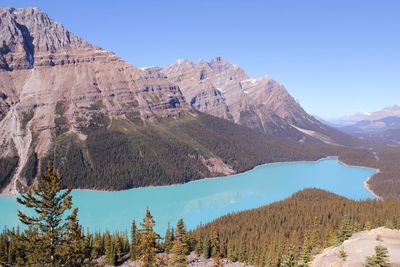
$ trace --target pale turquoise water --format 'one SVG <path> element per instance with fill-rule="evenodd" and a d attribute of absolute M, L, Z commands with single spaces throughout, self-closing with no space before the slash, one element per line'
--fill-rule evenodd
<path fill-rule="evenodd" d="M 313 187 L 324 189 L 352 199 L 360 199 L 373 198 L 372 194 L 363 186 L 363 182 L 375 173 L 374 169 L 350 167 L 338 162 L 336 158 L 329 158 L 316 162 L 279 163 L 263 165 L 245 173 L 214 179 L 205 179 L 180 185 L 140 188 L 116 192 L 99 192 L 79 190 L 73 191 L 73 205 L 79 207 L 79 216 L 81 223 L 92 231 L 97 230 L 129 230 L 133 218 L 140 222 L 143 217 L 147 206 L 149 207 L 156 220 L 156 230 L 163 235 L 168 221 L 174 224 L 182 216 L 190 230 L 201 223 L 208 222 L 218 217 L 228 213 L 258 207 L 276 201 L 281 200 L 302 189 Z M 16 213 L 18 206 L 14 197 L 0 197 L 0 228 L 5 226 L 12 227 L 18 224 Z"/>

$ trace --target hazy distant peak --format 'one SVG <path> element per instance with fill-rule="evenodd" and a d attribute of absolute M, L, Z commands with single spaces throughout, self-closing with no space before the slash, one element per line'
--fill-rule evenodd
<path fill-rule="evenodd" d="M 336 127 L 354 125 L 360 122 L 367 121 L 365 122 L 370 121 L 371 122 L 380 120 L 391 117 L 400 117 L 400 107 L 398 104 L 396 104 L 389 106 L 379 110 L 370 112 L 364 111 L 357 112 L 352 115 L 335 118 L 325 119 L 330 123 L 336 126 Z"/>
<path fill-rule="evenodd" d="M 396 111 L 394 112 L 400 111 L 400 106 L 396 104 L 395 105 L 389 106 L 381 110 L 382 111 Z"/>

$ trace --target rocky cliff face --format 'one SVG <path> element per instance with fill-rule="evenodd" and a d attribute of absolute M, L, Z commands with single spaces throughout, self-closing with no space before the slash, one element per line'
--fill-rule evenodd
<path fill-rule="evenodd" d="M 16 194 L 31 184 L 47 160 L 53 160 L 63 178 L 64 186 L 118 190 L 132 187 L 186 182 L 204 177 L 219 176 L 246 170 L 265 162 L 318 158 L 327 154 L 322 148 L 301 146 L 298 142 L 276 139 L 270 136 L 281 136 L 303 142 L 336 143 L 338 139 L 325 127 L 305 112 L 279 83 L 267 77 L 256 80 L 250 79 L 242 69 L 220 58 L 216 58 L 209 62 L 202 61 L 195 63 L 181 60 L 165 69 L 155 68 L 140 69 L 126 63 L 115 55 L 89 43 L 69 32 L 65 27 L 51 19 L 37 8 L 0 8 L 0 152 L 0 190 L 6 194 Z M 198 112 L 192 108 L 238 123 L 234 123 Z M 236 124 L 241 124 L 272 135 L 266 135 Z M 262 151 L 253 152 L 260 147 Z"/>
<path fill-rule="evenodd" d="M 300 141 L 332 143 L 342 144 L 346 138 L 341 134 L 324 125 L 308 114 L 302 108 L 280 83 L 267 76 L 257 79 L 252 79 L 238 66 L 232 64 L 219 56 L 208 62 L 201 60 L 195 63 L 182 59 L 160 71 L 171 81 L 179 85 L 187 101 L 196 109 L 218 117 L 231 120 L 239 124 L 260 130 L 265 133 L 283 137 L 287 137 Z"/>
<path fill-rule="evenodd" d="M 190 109 L 184 100 L 178 87 L 157 74 L 154 75 L 126 63 L 113 54 L 90 44 L 66 30 L 62 25 L 52 20 L 37 8 L 0 8 L 0 33 L 2 41 L 0 47 L 0 142 L 1 146 L 0 157 L 19 156 L 20 162 L 16 177 L 25 164 L 31 149 L 40 157 L 45 156 L 50 148 L 54 137 L 54 132 L 78 132 L 78 129 L 101 123 L 97 117 L 102 116 L 124 118 L 129 115 L 139 121 L 151 121 L 159 118 L 174 117 Z"/>

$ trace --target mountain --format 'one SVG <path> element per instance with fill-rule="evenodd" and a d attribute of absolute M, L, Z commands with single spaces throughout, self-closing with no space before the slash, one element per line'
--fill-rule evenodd
<path fill-rule="evenodd" d="M 302 144 L 295 141 L 276 138 L 232 122 L 202 113 L 191 107 L 201 103 L 200 98 L 193 105 L 188 104 L 178 85 L 157 69 L 141 69 L 128 64 L 114 54 L 89 43 L 77 36 L 36 8 L 0 8 L 0 31 L 3 41 L 0 45 L 0 187 L 3 194 L 15 194 L 35 182 L 35 178 L 48 160 L 52 160 L 63 179 L 63 187 L 117 190 L 141 186 L 181 183 L 200 178 L 225 175 L 244 171 L 265 162 L 296 160 L 314 160 L 332 153 L 332 147 Z M 254 84 L 270 87 L 277 99 L 267 101 L 278 111 L 271 115 L 258 106 L 257 111 L 274 118 L 278 131 L 285 132 L 297 127 L 301 130 L 291 133 L 301 140 L 302 124 L 296 121 L 294 112 L 301 112 L 310 127 L 319 124 L 296 104 L 293 110 L 286 112 L 284 106 L 295 103 L 283 88 L 267 77 Z M 255 118 L 250 111 L 244 108 L 237 114 L 228 110 L 225 116 L 235 116 L 244 121 L 244 125 L 252 125 L 243 113 L 250 112 L 248 118 Z M 217 58 L 210 68 L 221 73 L 232 66 Z M 234 78 L 244 84 L 245 73 L 235 70 L 240 77 Z M 247 81 L 246 90 L 252 92 L 252 81 Z M 278 104 L 280 97 L 289 99 L 288 103 Z M 226 96 L 220 95 L 221 107 Z M 237 94 L 237 88 L 232 88 L 232 95 Z M 283 119 L 288 118 L 289 123 L 296 126 L 289 126 Z M 213 90 L 214 83 L 204 89 Z M 226 105 L 233 108 L 229 98 Z M 221 77 L 221 85 L 227 82 Z M 247 107 L 257 107 L 249 103 Z M 232 87 L 239 86 L 232 82 Z M 319 138 L 306 137 L 315 140 Z"/>
<path fill-rule="evenodd" d="M 374 121 L 383 119 L 389 117 L 400 117 L 400 106 L 398 105 L 392 105 L 394 106 L 389 106 L 377 111 L 371 112 L 358 112 L 352 115 L 348 116 L 344 116 L 339 118 L 333 119 L 327 119 L 325 120 L 336 127 L 341 127 L 353 125 L 359 122 L 364 121 Z"/>
<path fill-rule="evenodd" d="M 266 76 L 256 79 L 251 79 L 240 66 L 235 65 L 220 57 L 217 57 L 208 62 L 201 60 L 195 63 L 182 59 L 171 65 L 159 70 L 163 74 L 172 82 L 178 84 L 187 101 L 193 108 L 211 115 L 230 120 L 238 124 L 253 128 L 270 135 L 288 138 L 303 142 L 338 144 L 349 144 L 351 138 L 323 124 L 306 112 L 288 92 L 285 87 L 270 77 Z"/>
<path fill-rule="evenodd" d="M 173 117 L 189 110 L 189 106 L 184 101 L 178 87 L 163 79 L 147 75 L 141 70 L 126 63 L 113 54 L 88 43 L 71 33 L 60 24 L 52 20 L 37 8 L 25 8 L 21 9 L 4 8 L 0 10 L 1 20 L 0 31 L 2 38 L 0 50 L 0 119 L 0 141 L 3 145 L 0 157 L 18 156 L 20 160 L 17 171 L 17 177 L 28 159 L 32 147 L 39 158 L 43 158 L 52 147 L 54 136 L 65 132 L 76 133 L 82 141 L 86 138 L 78 129 L 87 127 L 94 124 L 103 125 L 105 121 L 101 120 L 104 116 L 119 118 L 128 115 L 138 120 L 144 119 L 151 120 L 158 118 Z"/>
<path fill-rule="evenodd" d="M 400 117 L 387 117 L 382 119 L 376 120 L 364 120 L 356 123 L 356 124 L 337 128 L 342 131 L 361 139 L 365 140 L 369 142 L 387 145 L 396 147 L 400 146 Z"/>
<path fill-rule="evenodd" d="M 335 122 L 331 122 L 332 126 L 344 132 L 367 141 L 382 144 L 393 146 L 400 146 L 400 106 L 394 105 L 385 108 L 381 110 L 369 113 L 356 113 L 355 115 L 341 119 Z"/>
<path fill-rule="evenodd" d="M 349 133 L 360 134 L 381 133 L 385 131 L 390 130 L 400 129 L 400 117 L 397 117 L 391 116 L 389 117 L 385 117 L 380 119 L 372 120 L 363 120 L 356 123 L 355 124 L 343 127 L 340 127 L 341 130 Z"/>

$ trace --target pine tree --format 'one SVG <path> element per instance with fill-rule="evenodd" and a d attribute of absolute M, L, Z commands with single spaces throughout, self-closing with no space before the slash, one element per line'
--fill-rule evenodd
<path fill-rule="evenodd" d="M 361 224 L 359 223 L 355 223 L 353 229 L 353 231 L 354 233 L 362 231 L 361 230 Z"/>
<path fill-rule="evenodd" d="M 110 233 L 108 232 L 107 231 L 104 235 L 104 252 L 106 260 L 107 263 L 111 265 L 115 265 L 115 251 L 114 249 L 112 237 Z"/>
<path fill-rule="evenodd" d="M 337 233 L 337 238 L 338 242 L 342 243 L 343 242 L 349 238 L 352 234 L 352 230 L 350 225 L 350 221 L 346 218 L 344 218 L 341 223 Z"/>
<path fill-rule="evenodd" d="M 304 239 L 304 240 L 300 254 L 298 266 L 308 266 L 308 264 L 311 258 L 311 253 L 312 248 L 309 242 L 309 237 L 307 234 Z"/>
<path fill-rule="evenodd" d="M 320 223 L 318 216 L 314 217 L 313 225 L 310 232 L 309 237 L 309 243 L 312 248 L 318 248 L 319 242 L 319 238 L 318 231 Z"/>
<path fill-rule="evenodd" d="M 207 259 L 211 257 L 211 243 L 209 239 L 205 239 L 207 240 L 204 240 L 203 245 L 203 253 L 202 253 L 205 258 Z"/>
<path fill-rule="evenodd" d="M 172 234 L 173 228 L 171 231 L 170 223 L 168 222 L 166 231 L 164 241 L 164 251 L 167 253 L 169 253 L 172 247 L 173 243 L 173 232 Z"/>
<path fill-rule="evenodd" d="M 338 240 L 337 239 L 337 235 L 335 231 L 331 225 L 328 225 L 326 228 L 326 235 L 323 247 L 335 246 L 339 244 Z"/>
<path fill-rule="evenodd" d="M 115 264 L 117 263 L 119 258 L 120 258 L 122 251 L 122 243 L 121 238 L 118 233 L 113 236 L 113 260 Z"/>
<path fill-rule="evenodd" d="M 63 255 L 65 258 L 65 264 L 72 267 L 75 266 L 81 266 L 85 259 L 85 249 L 86 245 L 85 238 L 82 233 L 82 228 L 79 224 L 77 216 L 78 212 L 77 208 L 73 210 L 72 214 L 68 216 L 67 229 L 67 236 L 66 243 L 63 248 Z"/>
<path fill-rule="evenodd" d="M 234 248 L 234 242 L 232 240 L 228 240 L 227 245 L 227 256 L 225 257 L 229 258 L 227 259 L 233 261 L 237 261 L 237 259 Z"/>
<path fill-rule="evenodd" d="M 66 234 L 67 228 L 64 217 L 64 213 L 72 207 L 72 199 L 70 195 L 71 190 L 61 191 L 61 179 L 54 168 L 52 163 L 49 162 L 47 170 L 39 176 L 37 190 L 30 189 L 27 194 L 17 198 L 18 203 L 34 210 L 36 214 L 32 215 L 26 214 L 18 210 L 18 216 L 21 222 L 28 226 L 28 230 L 21 237 L 25 239 L 20 242 L 31 243 L 35 238 L 35 248 L 26 249 L 25 253 L 25 257 L 30 259 L 32 264 L 38 264 L 44 266 L 52 266 L 64 264 L 66 259 L 63 255 L 66 245 Z M 31 236 L 35 234 L 38 236 Z"/>
<path fill-rule="evenodd" d="M 183 267 L 187 266 L 188 262 L 186 257 L 189 252 L 188 236 L 187 235 L 183 219 L 180 219 L 177 223 L 176 227 L 176 231 L 175 240 L 173 241 L 173 245 L 171 251 L 172 255 L 170 263 L 171 266 L 178 267 Z"/>
<path fill-rule="evenodd" d="M 214 258 L 218 256 L 220 256 L 220 242 L 219 233 L 216 231 L 214 231 L 211 238 L 211 256 Z"/>
<path fill-rule="evenodd" d="M 290 246 L 289 250 L 287 255 L 283 257 L 282 261 L 280 265 L 282 267 L 294 267 L 298 266 L 297 263 L 296 255 L 294 246 Z"/>
<path fill-rule="evenodd" d="M 201 239 L 197 239 L 199 240 L 196 240 L 195 249 L 196 250 L 194 250 L 197 256 L 201 256 L 203 253 L 203 243 Z"/>
<path fill-rule="evenodd" d="M 132 260 L 137 260 L 139 257 L 140 252 L 139 251 L 138 234 L 138 230 L 134 219 L 131 226 L 131 241 L 130 252 L 130 256 Z"/>
<path fill-rule="evenodd" d="M 15 246 L 16 253 L 16 257 L 15 262 L 17 266 L 52 266 L 47 263 L 43 263 L 48 259 L 43 257 L 45 256 L 39 250 L 43 248 L 43 243 L 36 229 L 31 227 L 25 231 L 21 233 L 12 233 L 12 239 L 16 241 L 16 248 Z M 33 243 L 36 246 L 32 246 Z"/>
<path fill-rule="evenodd" d="M 89 233 L 89 230 L 87 230 L 87 232 L 84 238 L 84 253 L 85 257 L 84 258 L 88 260 L 90 263 L 91 259 L 91 255 L 93 248 L 93 235 Z"/>
<path fill-rule="evenodd" d="M 146 215 L 142 222 L 138 237 L 139 243 L 140 259 L 143 267 L 149 267 L 156 266 L 156 253 L 158 249 L 157 246 L 157 239 L 159 239 L 159 235 L 153 230 L 155 222 L 151 214 L 149 209 L 146 210 Z"/>
<path fill-rule="evenodd" d="M 388 267 L 390 266 L 388 252 L 387 248 L 381 245 L 379 245 L 375 247 L 375 255 L 368 257 L 367 258 L 366 267 Z"/>
<path fill-rule="evenodd" d="M 102 238 L 99 232 L 95 233 L 93 240 L 93 247 L 91 251 L 91 255 L 90 258 L 92 259 L 96 259 L 102 255 L 104 254 L 104 247 Z"/>
<path fill-rule="evenodd" d="M 130 253 L 130 244 L 128 236 L 128 232 L 126 231 L 125 230 L 122 238 L 122 247 L 123 253 Z"/>
<path fill-rule="evenodd" d="M 8 252 L 9 240 L 5 232 L 4 232 L 0 234 L 0 264 L 8 262 L 10 262 L 8 259 Z"/>

